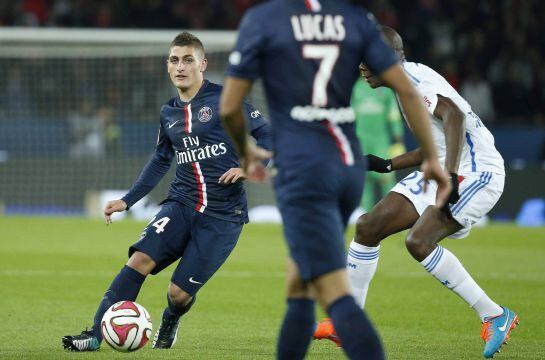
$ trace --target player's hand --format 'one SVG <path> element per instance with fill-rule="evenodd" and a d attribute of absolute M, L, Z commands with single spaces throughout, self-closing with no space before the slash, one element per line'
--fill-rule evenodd
<path fill-rule="evenodd" d="M 264 160 L 270 159 L 272 156 L 272 152 L 266 150 L 256 145 L 251 142 L 248 142 L 248 147 L 246 153 L 246 155 L 240 158 L 241 167 L 245 174 L 247 174 L 247 180 L 254 182 L 262 182 L 266 180 L 268 176 L 268 172 L 262 162 Z"/>
<path fill-rule="evenodd" d="M 106 219 L 106 224 L 108 225 L 112 223 L 111 215 L 116 212 L 121 212 L 127 209 L 127 205 L 123 200 L 119 199 L 117 200 L 108 201 L 106 205 L 104 210 L 104 214 Z"/>
<path fill-rule="evenodd" d="M 438 186 L 437 190 L 436 199 L 436 207 L 442 208 L 446 203 L 451 191 L 452 186 L 448 176 L 446 172 L 442 168 L 439 163 L 437 159 L 431 160 L 425 160 L 422 164 L 421 169 L 423 173 L 425 181 L 424 180 L 423 189 L 425 193 L 427 186 L 427 180 L 435 180 Z"/>
<path fill-rule="evenodd" d="M 457 203 L 460 198 L 459 189 L 459 179 L 458 174 L 454 173 L 450 173 L 450 177 L 452 189 L 448 198 L 448 204 L 453 205 Z"/>
<path fill-rule="evenodd" d="M 246 175 L 244 171 L 240 168 L 232 168 L 227 171 L 220 177 L 218 182 L 224 184 L 233 184 L 242 181 L 246 180 Z"/>
<path fill-rule="evenodd" d="M 372 154 L 367 154 L 369 155 L 366 155 L 368 162 L 368 171 L 372 171 L 380 173 L 390 173 L 392 170 L 392 160 L 390 159 L 384 159 L 379 157 Z"/>

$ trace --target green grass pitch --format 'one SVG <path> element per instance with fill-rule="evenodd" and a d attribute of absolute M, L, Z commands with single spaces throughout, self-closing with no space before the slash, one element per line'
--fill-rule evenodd
<path fill-rule="evenodd" d="M 131 221 L 115 222 L 107 228 L 103 222 L 81 219 L 0 217 L 0 255 L 0 311 L 2 323 L 0 334 L 0 359 L 125 359 L 129 358 L 232 359 L 273 359 L 277 332 L 284 309 L 284 274 L 286 251 L 280 227 L 271 225 L 247 225 L 236 249 L 223 267 L 200 292 L 195 307 L 182 319 L 178 342 L 171 351 L 153 351 L 150 346 L 133 354 L 116 353 L 105 345 L 98 353 L 79 354 L 64 352 L 60 340 L 64 334 L 75 334 L 90 325 L 96 306 L 113 277 L 126 261 L 127 248 L 137 238 L 145 224 Z M 407 254 L 401 235 L 384 241 L 377 274 L 372 283 L 367 303 L 368 313 L 380 332 L 389 359 L 481 359 L 482 342 L 479 337 L 480 323 L 473 311 L 458 297 L 444 288 Z M 521 324 L 512 334 L 512 340 L 496 359 L 545 359 L 545 228 L 521 229 L 509 224 L 474 229 L 470 237 L 464 240 L 445 240 L 443 245 L 454 252 L 490 297 L 518 312 Z M 165 294 L 173 267 L 158 275 L 148 278 L 137 301 L 150 311 L 154 326 L 158 325 L 165 301 Z M 312 342 L 307 359 L 344 359 L 343 353 L 329 341 Z M 352 236 L 354 229 L 348 229 L 347 238 Z"/>

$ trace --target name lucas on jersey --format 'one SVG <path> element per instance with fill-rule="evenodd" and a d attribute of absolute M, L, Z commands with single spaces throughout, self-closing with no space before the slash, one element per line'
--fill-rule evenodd
<path fill-rule="evenodd" d="M 298 41 L 311 41 L 315 40 L 322 41 L 340 41 L 344 40 L 346 33 L 345 28 L 343 23 L 344 19 L 342 15 L 325 15 L 315 14 L 317 15 L 303 14 L 305 15 L 293 16 L 291 18 L 291 23 L 295 39 Z"/>
<path fill-rule="evenodd" d="M 181 151 L 176 150 L 175 153 L 177 164 L 182 164 L 199 161 L 213 157 L 219 156 L 225 154 L 227 151 L 226 144 L 222 142 L 218 144 L 208 145 L 191 149 L 188 149 Z M 200 142 L 197 136 L 193 137 L 189 136 L 183 138 L 183 143 L 185 147 L 192 146 L 198 146 Z"/>

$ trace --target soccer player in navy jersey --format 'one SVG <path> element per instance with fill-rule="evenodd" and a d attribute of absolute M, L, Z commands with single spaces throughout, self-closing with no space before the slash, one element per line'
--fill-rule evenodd
<path fill-rule="evenodd" d="M 129 259 L 106 292 L 96 312 L 92 331 L 83 331 L 80 335 L 63 337 L 62 341 L 65 348 L 75 351 L 93 351 L 99 349 L 101 340 L 101 319 L 106 310 L 117 301 L 136 299 L 142 284 L 148 274 L 156 274 L 174 262 L 181 259 L 172 276 L 167 295 L 168 305 L 164 311 L 161 323 L 153 341 L 153 348 L 171 348 L 177 338 L 179 318 L 194 305 L 196 294 L 225 261 L 235 246 L 243 226 L 248 220 L 245 191 L 242 182 L 247 177 L 240 165 L 235 148 L 221 124 L 219 116 L 219 100 L 222 87 L 204 79 L 207 62 L 203 46 L 199 39 L 185 31 L 172 40 L 166 66 L 172 82 L 179 94 L 161 107 L 159 131 L 155 153 L 127 194 L 121 199 L 109 201 L 104 211 L 107 224 L 111 223 L 111 215 L 128 209 L 152 190 L 168 171 L 174 158 L 176 165 L 176 172 L 167 197 L 162 203 L 162 208 L 149 223 L 137 242 L 129 250 Z M 260 147 L 271 148 L 271 129 L 259 111 L 245 101 L 244 110 L 248 117 L 252 135 Z"/>
<path fill-rule="evenodd" d="M 437 180 L 439 187 L 436 206 L 443 206 L 451 188 L 446 174 L 440 167 L 431 137 L 426 111 L 415 89 L 399 64 L 399 60 L 391 48 L 384 43 L 376 23 L 368 13 L 343 1 L 323 0 L 275 0 L 255 7 L 247 12 L 240 25 L 238 42 L 230 57 L 220 108 L 222 118 L 237 147 L 242 163 L 250 176 L 262 177 L 263 170 L 259 162 L 267 154 L 247 140 L 242 103 L 255 78 L 263 78 L 272 123 L 274 160 L 278 170 L 274 185 L 284 225 L 284 232 L 290 252 L 287 289 L 288 307 L 280 332 L 277 349 L 277 359 L 301 359 L 305 356 L 314 328 L 314 302 L 311 292 L 331 317 L 346 353 L 352 359 L 382 359 L 384 355 L 380 341 L 374 329 L 351 295 L 345 268 L 344 232 L 349 216 L 357 206 L 362 192 L 365 163 L 354 129 L 354 114 L 350 107 L 350 93 L 358 76 L 357 67 L 363 61 L 396 91 L 406 111 L 409 123 L 422 146 L 425 160 L 422 168 L 425 178 Z"/>
<path fill-rule="evenodd" d="M 442 206 L 450 192 L 450 184 L 446 174 L 440 167 L 432 140 L 426 111 L 419 96 L 404 72 L 394 51 L 383 41 L 376 23 L 366 11 L 339 0 L 275 0 L 253 7 L 245 15 L 239 27 L 239 35 L 235 50 L 231 53 L 220 107 L 221 115 L 231 136 L 234 140 L 248 175 L 261 177 L 263 170 L 258 160 L 267 155 L 247 141 L 242 103 L 255 79 L 262 76 L 268 102 L 273 134 L 274 163 L 278 169 L 274 184 L 290 254 L 287 277 L 287 310 L 280 332 L 277 349 L 277 359 L 303 359 L 312 336 L 314 324 L 314 296 L 331 317 L 346 354 L 352 359 L 382 359 L 384 355 L 380 341 L 371 324 L 352 297 L 345 269 L 344 231 L 349 217 L 361 199 L 365 162 L 354 129 L 355 116 L 350 107 L 351 90 L 358 77 L 357 66 L 364 61 L 381 79 L 395 90 L 406 111 L 409 123 L 424 150 L 423 172 L 426 179 L 436 179 L 439 185 L 437 205 Z"/>

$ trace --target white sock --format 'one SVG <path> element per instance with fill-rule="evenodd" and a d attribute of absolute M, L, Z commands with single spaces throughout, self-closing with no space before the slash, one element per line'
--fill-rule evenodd
<path fill-rule="evenodd" d="M 348 250 L 347 261 L 347 271 L 353 294 L 358 305 L 362 308 L 364 307 L 368 289 L 370 283 L 375 274 L 379 257 L 379 253 L 380 245 L 376 247 L 368 247 L 352 241 Z"/>
<path fill-rule="evenodd" d="M 478 314 L 482 321 L 486 317 L 499 315 L 503 312 L 502 308 L 489 298 L 469 274 L 453 253 L 438 245 L 437 248 L 425 259 L 421 263 L 427 271 L 448 288 L 457 294 L 471 306 Z"/>

